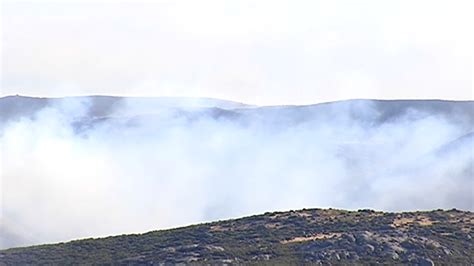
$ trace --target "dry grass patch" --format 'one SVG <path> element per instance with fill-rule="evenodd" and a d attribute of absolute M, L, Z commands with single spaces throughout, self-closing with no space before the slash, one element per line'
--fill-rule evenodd
<path fill-rule="evenodd" d="M 398 217 L 394 219 L 391 226 L 394 227 L 403 227 L 407 225 L 414 224 L 416 224 L 422 226 L 429 226 L 433 224 L 434 223 L 429 217 L 423 216 L 417 216 L 415 217 Z"/>
<path fill-rule="evenodd" d="M 316 234 L 311 236 L 303 237 L 296 237 L 292 239 L 288 240 L 281 241 L 282 244 L 286 244 L 290 243 L 301 242 L 317 240 L 323 240 L 330 239 L 335 237 L 339 237 L 343 234 L 339 233 L 319 233 L 321 234 Z"/>

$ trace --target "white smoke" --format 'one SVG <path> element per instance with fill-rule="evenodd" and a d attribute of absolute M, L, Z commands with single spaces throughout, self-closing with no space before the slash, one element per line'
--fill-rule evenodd
<path fill-rule="evenodd" d="M 473 209 L 473 170 L 472 137 L 453 151 L 436 151 L 473 130 L 472 123 L 462 123 L 448 117 L 413 110 L 378 124 L 379 111 L 371 101 L 359 101 L 329 105 L 325 107 L 274 107 L 260 108 L 241 105 L 219 106 L 225 109 L 215 109 L 189 103 L 176 109 L 171 102 L 165 107 L 153 108 L 136 101 L 122 103 L 105 117 L 93 117 L 89 114 L 92 104 L 87 98 L 61 100 L 42 109 L 33 116 L 9 121 L 0 130 L 2 188 L 1 247 L 7 247 L 152 230 L 264 212 L 308 207 L 369 208 L 390 211 L 447 208 Z"/>

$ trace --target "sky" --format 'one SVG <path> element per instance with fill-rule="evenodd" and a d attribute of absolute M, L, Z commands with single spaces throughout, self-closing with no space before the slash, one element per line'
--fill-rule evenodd
<path fill-rule="evenodd" d="M 196 1 L 58 1 L 54 2 L 36 1 L 29 2 L 3 1 L 1 9 L 1 83 L 0 96 L 16 94 L 47 97 L 57 97 L 79 95 L 172 96 L 210 97 L 261 105 L 290 104 L 305 104 L 353 98 L 404 99 L 434 99 L 473 100 L 472 76 L 473 38 L 471 26 L 473 1 L 215 1 Z"/>

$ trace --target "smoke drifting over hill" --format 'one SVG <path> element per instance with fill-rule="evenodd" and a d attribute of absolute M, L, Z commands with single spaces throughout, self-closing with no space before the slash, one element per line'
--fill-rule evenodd
<path fill-rule="evenodd" d="M 385 101 L 357 100 L 305 106 L 258 107 L 209 99 L 164 99 L 93 97 L 50 99 L 7 97 L 0 99 L 1 191 L 1 247 L 7 247 L 85 237 L 144 231 L 268 211 L 308 207 L 371 208 L 387 211 L 450 208 L 473 210 L 473 160 L 474 103 L 441 101 Z"/>

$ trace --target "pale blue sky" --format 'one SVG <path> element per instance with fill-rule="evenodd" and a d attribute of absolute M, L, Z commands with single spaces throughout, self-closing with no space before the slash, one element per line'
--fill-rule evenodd
<path fill-rule="evenodd" d="M 124 2 L 68 1 L 19 3 L 15 1 L 4 1 L 2 5 L 2 83 L 0 95 L 21 94 L 37 96 L 56 96 L 98 94 L 148 96 L 187 96 L 223 98 L 254 104 L 303 104 L 351 98 L 420 98 L 473 99 L 472 71 L 472 1 L 207 1 L 172 1 Z"/>

